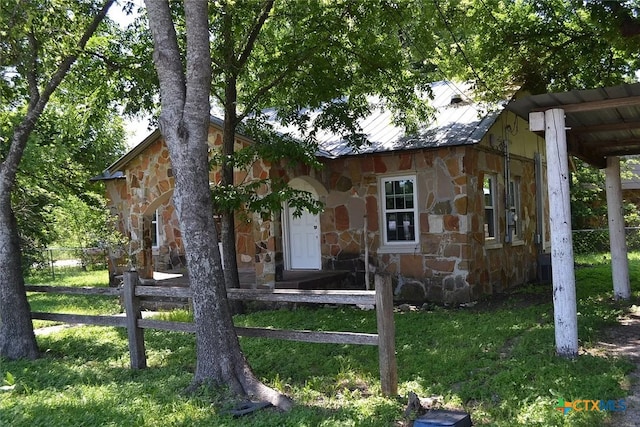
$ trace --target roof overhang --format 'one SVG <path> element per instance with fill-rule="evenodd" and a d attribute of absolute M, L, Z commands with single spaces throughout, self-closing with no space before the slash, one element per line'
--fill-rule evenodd
<path fill-rule="evenodd" d="M 506 108 L 528 121 L 529 113 L 545 111 L 551 109 L 564 109 L 567 129 L 567 142 L 569 154 L 577 157 L 596 167 L 602 168 L 606 167 L 606 157 L 623 156 L 640 154 L 640 82 L 611 87 L 555 93 L 551 93 L 529 96 L 510 102 Z"/>
<path fill-rule="evenodd" d="M 114 179 L 119 179 L 124 178 L 123 172 L 127 164 L 138 156 L 152 144 L 162 136 L 160 129 L 156 129 L 152 132 L 138 144 L 108 167 L 101 175 L 91 178 L 92 181 L 104 181 Z M 210 118 L 210 123 L 215 126 L 221 129 L 223 128 L 223 120 L 215 116 L 211 115 Z"/>

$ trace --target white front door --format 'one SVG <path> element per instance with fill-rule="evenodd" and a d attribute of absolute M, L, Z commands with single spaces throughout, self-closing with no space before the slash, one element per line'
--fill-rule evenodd
<path fill-rule="evenodd" d="M 310 213 L 305 210 L 299 218 L 293 215 L 294 209 L 287 209 L 288 221 L 289 228 L 288 232 L 289 240 L 289 260 L 291 269 L 321 269 L 320 229 L 319 215 Z"/>

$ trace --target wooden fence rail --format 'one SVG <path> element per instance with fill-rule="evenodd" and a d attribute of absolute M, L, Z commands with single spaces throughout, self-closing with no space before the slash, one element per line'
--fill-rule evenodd
<path fill-rule="evenodd" d="M 375 291 L 307 290 L 277 289 L 228 289 L 228 298 L 235 300 L 250 300 L 268 302 L 280 302 L 376 306 L 377 333 L 364 333 L 329 331 L 285 330 L 266 328 L 256 328 L 236 327 L 236 333 L 241 336 L 271 338 L 305 342 L 368 345 L 378 345 L 381 386 L 384 395 L 393 396 L 397 395 L 397 367 L 395 353 L 395 329 L 393 317 L 393 300 L 390 277 L 382 275 L 375 275 Z M 124 286 L 117 288 L 103 288 L 46 286 L 42 285 L 26 286 L 27 291 L 51 293 L 114 296 L 122 297 L 125 308 L 125 316 L 103 316 L 32 312 L 32 319 L 49 320 L 70 323 L 122 327 L 127 328 L 131 366 L 134 370 L 146 368 L 146 359 L 144 339 L 144 329 L 154 329 L 195 333 L 194 323 L 164 321 L 142 318 L 139 300 L 143 297 L 167 297 L 190 298 L 192 294 L 189 287 L 143 286 L 139 285 L 137 272 L 124 272 Z"/>

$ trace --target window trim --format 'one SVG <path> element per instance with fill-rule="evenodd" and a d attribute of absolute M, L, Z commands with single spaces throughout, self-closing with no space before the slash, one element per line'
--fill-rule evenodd
<path fill-rule="evenodd" d="M 381 245 L 379 249 L 379 253 L 406 252 L 415 252 L 420 243 L 420 230 L 418 200 L 418 185 L 417 174 L 403 174 L 401 175 L 392 175 L 382 176 L 378 178 L 380 205 L 379 203 L 379 210 L 381 229 Z M 413 208 L 400 210 L 395 211 L 412 211 L 414 222 L 414 239 L 402 241 L 388 241 L 386 218 L 388 211 L 386 207 L 386 197 L 385 184 L 389 182 L 402 181 L 403 180 L 409 180 L 413 182 Z"/>
<path fill-rule="evenodd" d="M 161 232 L 160 220 L 161 216 L 159 210 L 160 209 L 156 209 L 151 217 L 150 222 L 152 235 L 151 236 L 152 248 L 155 249 L 159 248 L 161 245 L 161 237 L 160 230 Z M 155 236 L 155 242 L 153 241 Z"/>
<path fill-rule="evenodd" d="M 516 216 L 515 225 L 514 229 L 509 228 L 509 232 L 511 233 L 511 243 L 522 243 L 524 238 L 523 236 L 522 219 L 522 192 L 521 190 L 522 180 L 520 176 L 515 176 L 509 179 L 509 199 L 507 209 L 509 213 L 513 212 Z"/>
<path fill-rule="evenodd" d="M 501 246 L 499 238 L 498 205 L 497 190 L 497 174 L 493 173 L 485 173 L 483 177 L 481 190 L 482 192 L 483 218 L 483 233 L 485 244 L 494 246 L 497 245 Z M 486 179 L 490 179 L 489 193 L 491 196 L 492 205 L 488 208 L 492 211 L 493 227 L 493 236 L 488 236 L 487 211 L 488 209 L 486 204 L 485 181 Z"/>

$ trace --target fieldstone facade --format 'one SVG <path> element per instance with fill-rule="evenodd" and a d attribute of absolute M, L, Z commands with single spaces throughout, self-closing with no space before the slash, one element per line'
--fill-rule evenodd
<path fill-rule="evenodd" d="M 539 253 L 548 249 L 542 236 L 549 236 L 548 221 L 542 220 L 544 231 L 538 231 L 537 203 L 541 203 L 547 219 L 546 188 L 536 188 L 534 153 L 544 156 L 544 141 L 524 129 L 506 139 L 500 136 L 507 118 L 502 116 L 479 144 L 439 148 L 348 156 L 323 160 L 323 169 L 316 173 L 300 170 L 291 173 L 290 179 L 308 174 L 308 179 L 314 180 L 328 193 L 320 199 L 326 206 L 320 215 L 322 264 L 325 269 L 355 265 L 354 269 L 363 269 L 365 232 L 370 262 L 375 270 L 392 274 L 397 300 L 417 302 L 430 301 L 444 303 L 458 303 L 471 301 L 483 295 L 502 291 L 537 279 Z M 415 174 L 418 187 L 419 243 L 413 247 L 395 251 L 382 243 L 380 178 Z M 484 229 L 483 180 L 485 173 L 497 177 L 497 240 L 486 242 Z M 506 241 L 507 229 L 505 198 L 505 167 L 508 163 L 510 179 L 518 178 L 520 202 L 518 216 L 520 235 L 512 241 Z M 510 122 L 521 120 L 505 113 Z M 519 128 L 526 129 L 526 122 L 521 122 Z M 505 143 L 510 151 L 506 156 Z M 360 260 L 349 264 L 348 260 Z"/>
<path fill-rule="evenodd" d="M 185 268 L 184 248 L 177 216 L 171 198 L 174 186 L 174 181 L 168 149 L 157 130 L 139 145 L 140 149 L 132 151 L 113 166 L 113 172 L 122 172 L 113 178 L 105 181 L 108 204 L 112 213 L 117 219 L 117 227 L 129 241 L 129 246 L 125 250 L 128 263 L 139 271 L 141 278 L 151 279 L 154 271 L 172 271 Z M 258 281 L 267 283 L 275 281 L 275 274 L 272 262 L 275 256 L 274 239 L 270 222 L 240 214 L 236 217 L 236 244 L 238 251 L 237 259 L 239 268 L 255 268 Z M 270 168 L 265 162 L 257 161 L 250 170 L 236 171 L 236 181 L 262 179 L 269 174 Z M 222 142 L 221 127 L 212 125 L 209 134 L 209 142 L 212 152 L 220 149 Z M 212 169 L 209 180 L 213 183 L 220 181 L 220 172 Z M 236 138 L 237 147 L 250 142 L 242 138 Z M 151 220 L 157 212 L 157 228 Z M 157 232 L 156 245 L 153 244 L 154 227 Z"/>
<path fill-rule="evenodd" d="M 536 176 L 536 170 L 544 171 L 544 141 L 526 129 L 527 123 L 504 110 L 479 143 L 348 155 L 335 158 L 319 157 L 324 166 L 319 172 L 305 167 L 289 168 L 287 164 L 272 165 L 258 161 L 251 169 L 235 172 L 238 182 L 276 176 L 292 181 L 302 180 L 313 188 L 325 209 L 319 214 L 321 269 L 352 270 L 352 286 L 362 288 L 365 262 L 378 272 L 385 272 L 393 276 L 397 300 L 416 302 L 462 303 L 536 279 L 538 255 L 547 249 L 549 232 L 544 179 Z M 157 131 L 110 168 L 112 178 L 105 181 L 112 211 L 119 217 L 119 227 L 131 241 L 129 251 L 142 277 L 151 277 L 153 270 L 170 270 L 183 267 L 184 257 L 180 230 L 171 200 L 174 182 L 168 151 Z M 239 214 L 237 220 L 238 267 L 256 270 L 256 286 L 273 286 L 286 264 L 288 249 L 285 211 L 270 218 Z M 383 178 L 413 176 L 416 184 L 416 239 L 411 245 L 384 244 L 381 184 Z M 495 183 L 496 238 L 487 239 L 485 227 L 485 198 L 484 177 L 491 175 Z M 508 224 L 507 186 L 513 181 L 511 193 L 518 193 L 517 226 L 511 233 Z M 212 122 L 209 137 L 210 149 L 217 150 L 221 143 L 221 127 Z M 157 246 L 153 245 L 153 212 L 157 213 Z M 219 182 L 219 173 L 212 171 L 209 178 L 212 183 Z M 236 143 L 241 146 L 252 142 L 239 136 Z M 365 260 L 365 241 L 370 259 Z M 542 159 L 536 168 L 535 157 Z"/>

